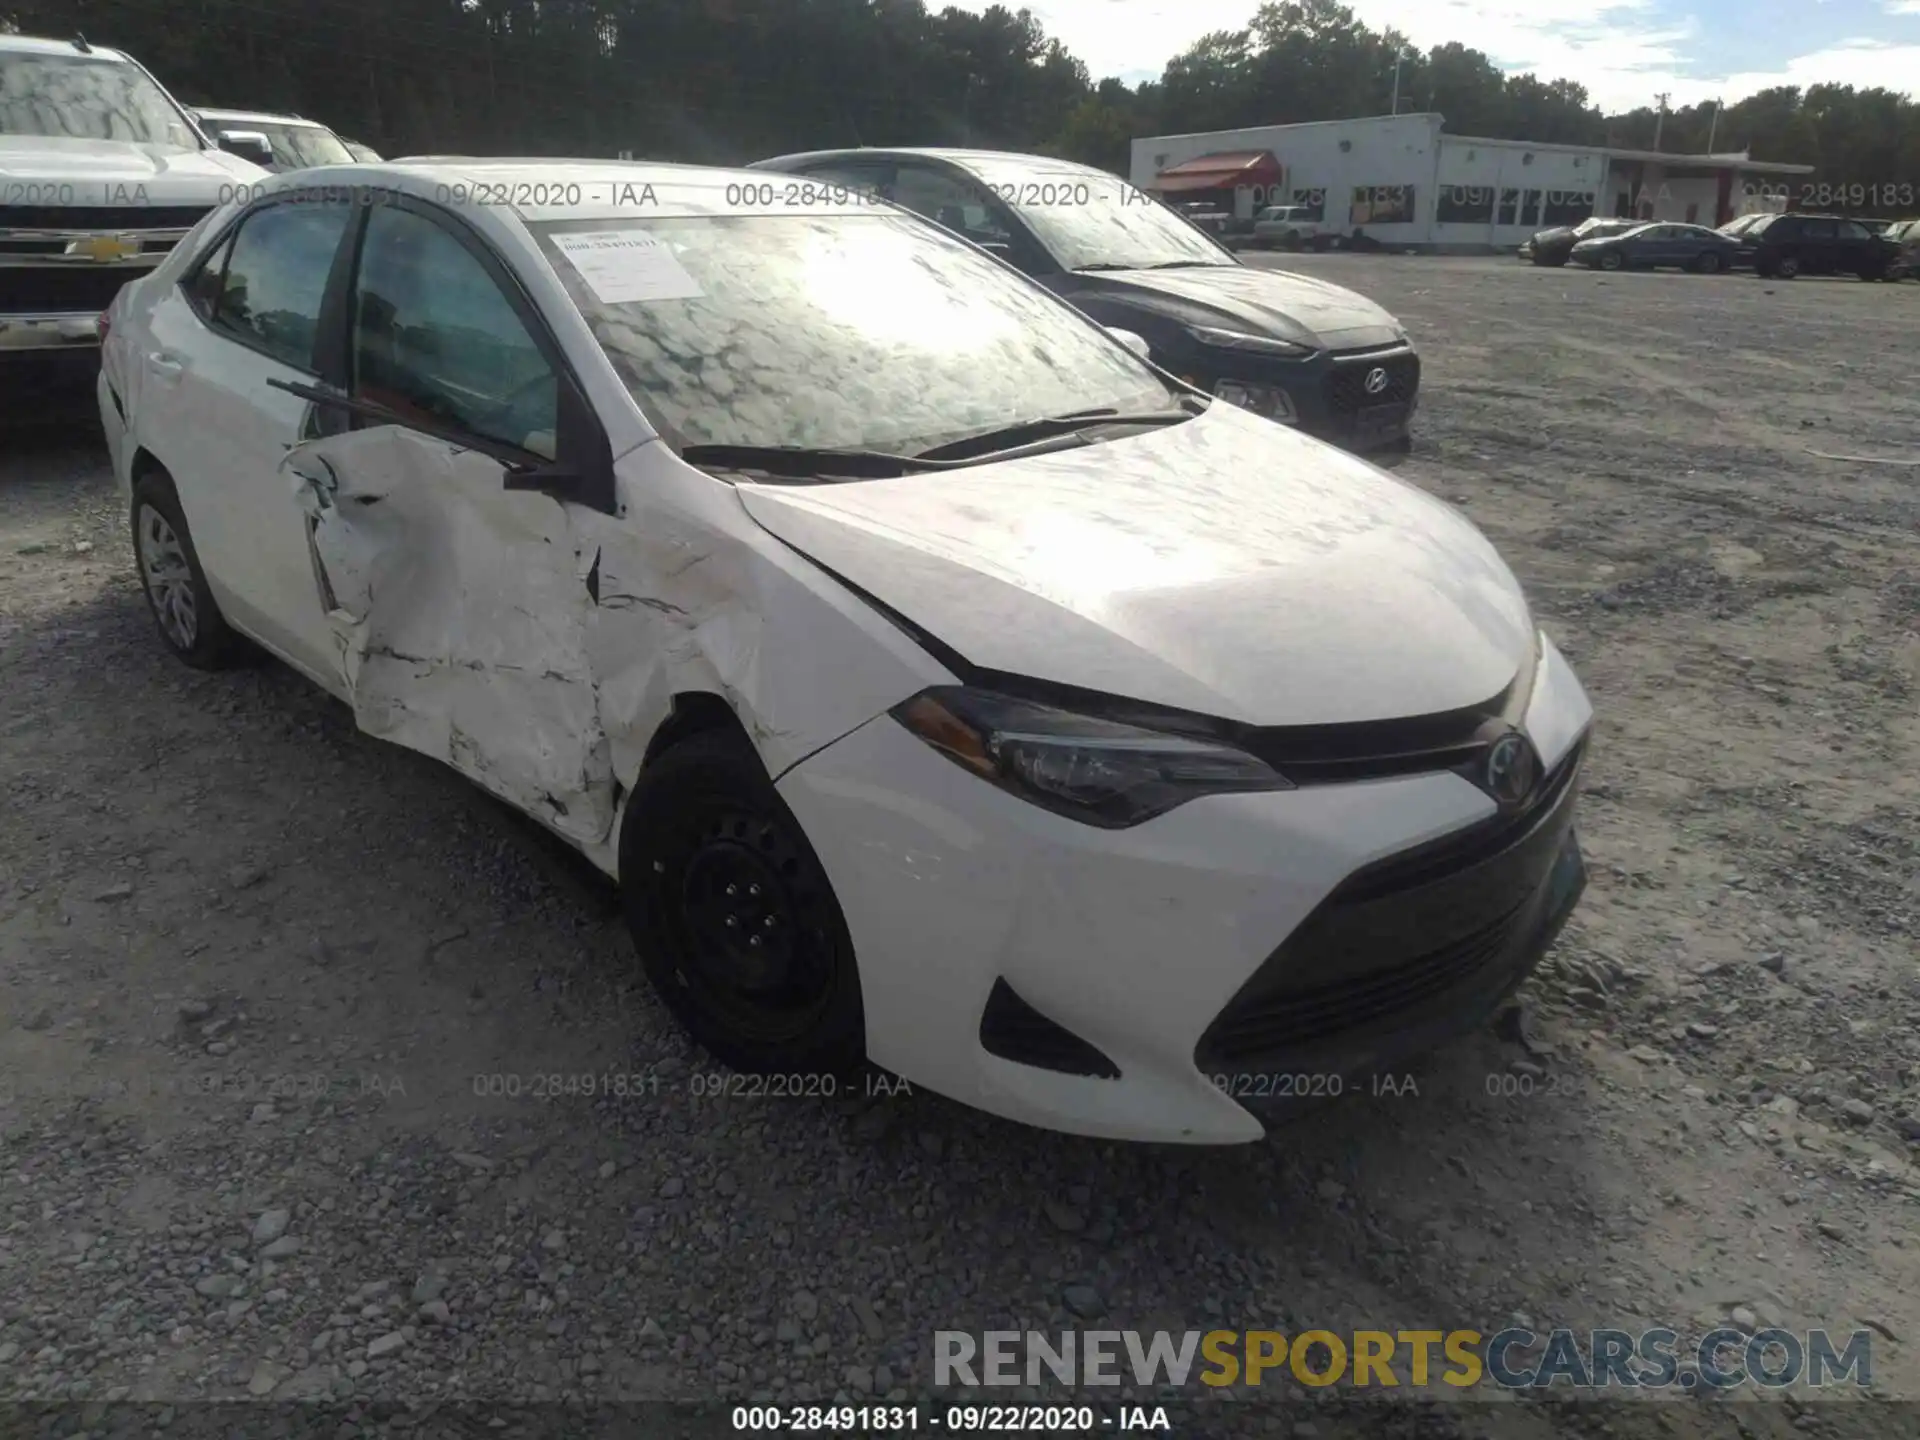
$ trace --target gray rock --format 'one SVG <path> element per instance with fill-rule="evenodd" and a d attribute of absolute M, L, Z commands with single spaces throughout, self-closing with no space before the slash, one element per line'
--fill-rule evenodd
<path fill-rule="evenodd" d="M 201 1295 L 209 1298 L 224 1299 L 231 1297 L 239 1288 L 240 1282 L 237 1277 L 230 1274 L 214 1274 L 197 1281 L 194 1288 Z"/>
<path fill-rule="evenodd" d="M 679 1176 L 673 1176 L 665 1180 L 660 1187 L 660 1193 L 663 1198 L 676 1198 L 684 1192 L 684 1182 Z"/>
<path fill-rule="evenodd" d="M 290 1225 L 291 1211 L 285 1208 L 273 1208 L 262 1212 L 253 1224 L 251 1235 L 255 1246 L 264 1246 L 282 1237 Z"/>
<path fill-rule="evenodd" d="M 1848 1120 L 1856 1124 L 1863 1125 L 1871 1123 L 1875 1117 L 1875 1107 L 1860 1098 L 1849 1098 L 1840 1105 L 1840 1112 Z"/>
<path fill-rule="evenodd" d="M 791 1302 L 792 1313 L 801 1321 L 809 1322 L 816 1318 L 819 1308 L 819 1302 L 811 1292 L 804 1290 L 795 1292 Z"/>
<path fill-rule="evenodd" d="M 1743 1305 L 1732 1307 L 1729 1313 L 1729 1318 L 1732 1324 L 1746 1334 L 1751 1334 L 1758 1328 L 1759 1320 L 1752 1308 Z"/>
<path fill-rule="evenodd" d="M 1055 1228 L 1067 1233 L 1077 1233 L 1084 1229 L 1086 1221 L 1084 1215 L 1076 1208 L 1060 1200 L 1049 1198 L 1043 1203 L 1043 1208 L 1049 1220 Z"/>
<path fill-rule="evenodd" d="M 1717 1025 L 1706 1022 L 1694 1021 L 1688 1023 L 1685 1028 L 1685 1034 L 1697 1039 L 1712 1039 L 1719 1033 Z"/>
<path fill-rule="evenodd" d="M 444 1293 L 447 1283 L 447 1276 L 439 1270 L 429 1270 L 420 1275 L 411 1293 L 412 1300 L 416 1305 L 424 1304 L 437 1299 Z"/>
<path fill-rule="evenodd" d="M 874 1377 L 871 1371 L 863 1367 L 854 1366 L 846 1369 L 843 1375 L 843 1382 L 847 1389 L 855 1395 L 869 1395 L 874 1389 Z"/>
<path fill-rule="evenodd" d="M 1761 956 L 1758 963 L 1762 969 L 1774 974 L 1778 975 L 1783 973 L 1786 965 L 1786 958 L 1783 952 L 1774 951 Z"/>
<path fill-rule="evenodd" d="M 190 999 L 179 1002 L 178 1013 L 181 1019 L 190 1023 L 206 1020 L 212 1013 L 213 1007 L 209 1002 L 198 999 Z"/>
<path fill-rule="evenodd" d="M 558 1254 L 566 1249 L 566 1238 L 564 1232 L 558 1229 L 552 1229 L 544 1236 L 542 1242 L 542 1248 L 549 1253 Z"/>
<path fill-rule="evenodd" d="M 1071 1312 L 1084 1319 L 1097 1319 L 1105 1313 L 1105 1302 L 1099 1292 L 1091 1286 L 1078 1284 L 1065 1287 L 1061 1298 Z"/>
<path fill-rule="evenodd" d="M 433 1325 L 445 1327 L 452 1323 L 450 1308 L 445 1300 L 436 1298 L 423 1303 L 419 1308 L 419 1315 Z"/>
<path fill-rule="evenodd" d="M 276 1261 L 288 1258 L 300 1252 L 304 1245 L 300 1238 L 288 1235 L 284 1235 L 262 1247 L 259 1253 L 262 1258 Z"/>
<path fill-rule="evenodd" d="M 369 1343 L 365 1353 L 368 1360 L 379 1359 L 397 1352 L 407 1345 L 408 1337 L 404 1331 L 395 1331 L 382 1335 Z"/>
<path fill-rule="evenodd" d="M 108 886 L 96 893 L 95 899 L 102 902 L 109 902 L 123 900 L 132 896 L 135 888 L 131 882 L 122 881 Z"/>

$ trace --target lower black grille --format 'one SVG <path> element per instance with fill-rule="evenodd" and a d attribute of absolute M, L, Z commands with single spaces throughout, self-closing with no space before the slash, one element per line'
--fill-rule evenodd
<path fill-rule="evenodd" d="M 85 313 L 104 311 L 125 283 L 151 273 L 147 267 L 53 265 L 42 267 L 0 267 L 0 314 Z"/>
<path fill-rule="evenodd" d="M 1574 815 L 1581 749 L 1557 765 L 1530 808 L 1368 867 L 1348 879 L 1269 957 L 1209 1028 L 1196 1050 L 1196 1062 L 1209 1073 L 1263 1059 L 1301 1063 L 1320 1045 L 1349 1043 L 1372 1032 L 1385 1035 L 1431 1021 L 1448 1005 L 1504 974 L 1520 941 L 1542 924 Z"/>
<path fill-rule="evenodd" d="M 1351 357 L 1336 357 L 1327 381 L 1328 409 L 1336 416 L 1346 416 L 1363 409 L 1381 405 L 1404 405 L 1415 397 L 1419 385 L 1420 361 L 1412 351 L 1396 351 L 1382 354 Z M 1375 391 L 1368 388 L 1368 379 L 1377 370 L 1384 373 L 1384 382 L 1376 381 L 1381 387 Z"/>
<path fill-rule="evenodd" d="M 90 230 L 118 233 L 151 229 L 180 230 L 191 228 L 214 207 L 210 206 L 0 206 L 0 229 Z"/>
<path fill-rule="evenodd" d="M 979 1034 L 983 1049 L 1004 1059 L 1062 1073 L 1112 1079 L 1120 1076 L 1119 1068 L 1100 1050 L 1035 1010 L 1013 990 L 1004 978 L 997 979 L 983 1013 Z"/>

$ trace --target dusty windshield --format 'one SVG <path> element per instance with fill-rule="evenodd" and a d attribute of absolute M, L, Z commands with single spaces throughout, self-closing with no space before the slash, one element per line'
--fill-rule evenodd
<path fill-rule="evenodd" d="M 1166 206 L 1114 175 L 1090 170 L 1055 170 L 984 163 L 972 169 L 981 182 L 1027 225 L 1062 268 L 1139 268 L 1177 264 L 1236 265 L 1230 254 Z"/>
<path fill-rule="evenodd" d="M 258 124 L 239 121 L 217 122 L 215 129 L 257 131 L 265 135 L 271 147 L 277 165 L 289 169 L 352 163 L 354 156 L 332 132 L 319 126 L 301 126 L 278 124 Z"/>
<path fill-rule="evenodd" d="M 1031 419 L 1101 408 L 1130 412 L 1167 408 L 1177 397 L 1151 369 L 1077 313 L 987 256 L 905 215 L 878 211 L 861 214 L 784 214 L 545 222 L 532 225 L 546 256 L 649 420 L 676 442 L 870 449 L 908 453 Z"/>
<path fill-rule="evenodd" d="M 122 61 L 76 55 L 0 53 L 0 134 L 116 140 L 175 149 L 200 149 L 201 144 L 187 120 L 140 69 Z"/>

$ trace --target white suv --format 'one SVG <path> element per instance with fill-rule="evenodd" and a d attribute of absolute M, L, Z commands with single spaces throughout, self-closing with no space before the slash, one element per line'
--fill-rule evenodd
<path fill-rule="evenodd" d="M 205 214 L 268 177 L 265 169 L 212 145 L 184 110 L 141 65 L 121 52 L 72 41 L 0 35 L 0 394 L 12 398 L 97 369 L 99 319 L 123 284 L 150 271 Z"/>

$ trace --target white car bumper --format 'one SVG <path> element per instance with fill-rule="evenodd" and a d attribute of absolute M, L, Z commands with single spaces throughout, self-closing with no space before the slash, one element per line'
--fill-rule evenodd
<path fill-rule="evenodd" d="M 912 1082 L 1005 1117 L 1077 1134 L 1148 1141 L 1231 1144 L 1260 1138 L 1265 1127 L 1237 1098 L 1259 1090 L 1244 1040 L 1262 1030 L 1299 1037 L 1302 1016 L 1333 1015 L 1335 1036 L 1292 1039 L 1259 1055 L 1258 1072 L 1350 1074 L 1370 1063 L 1430 1046 L 1483 1014 L 1526 975 L 1572 901 L 1548 894 L 1539 853 L 1528 863 L 1526 893 L 1497 893 L 1486 903 L 1515 920 L 1496 945 L 1458 951 L 1450 972 L 1416 943 L 1358 981 L 1299 987 L 1297 970 L 1377 963 L 1353 947 L 1353 925 L 1420 924 L 1454 905 L 1447 886 L 1501 884 L 1503 861 L 1456 863 L 1457 877 L 1339 910 L 1355 872 L 1494 820 L 1494 802 L 1464 778 L 1445 773 L 1196 800 L 1131 830 L 1102 830 L 1066 819 L 984 784 L 884 715 L 794 768 L 779 783 L 833 881 L 859 955 L 870 1059 Z M 1031 1009 L 1106 1057 L 1118 1074 L 1067 1073 L 1024 1049 L 1020 1060 L 988 1050 L 982 1020 L 1001 980 Z M 1592 717 L 1586 695 L 1558 652 L 1546 643 L 1524 725 L 1549 770 L 1568 759 Z M 1257 975 L 1299 991 L 1263 1017 L 1239 1010 L 1238 1041 L 1215 1025 Z M 1571 846 L 1572 779 L 1564 801 L 1541 807 L 1538 852 Z M 1407 1004 L 1367 1018 L 1368 996 L 1405 995 Z M 1298 935 L 1320 947 L 1303 958 L 1275 953 Z M 1331 918 L 1347 932 L 1318 943 Z"/>

